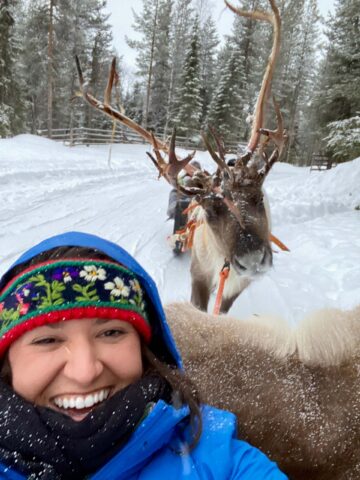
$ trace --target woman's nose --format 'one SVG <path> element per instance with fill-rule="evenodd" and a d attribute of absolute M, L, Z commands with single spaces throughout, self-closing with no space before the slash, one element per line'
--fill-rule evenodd
<path fill-rule="evenodd" d="M 65 346 L 67 359 L 64 369 L 64 374 L 77 383 L 83 385 L 89 385 L 97 379 L 103 370 L 103 365 L 97 354 L 96 349 L 88 340 L 79 340 L 69 345 Z"/>

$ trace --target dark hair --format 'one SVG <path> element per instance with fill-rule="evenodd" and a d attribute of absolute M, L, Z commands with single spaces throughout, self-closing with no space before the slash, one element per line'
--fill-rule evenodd
<path fill-rule="evenodd" d="M 8 354 L 6 353 L 3 358 L 0 359 L 0 379 L 7 384 L 10 385 L 12 384 L 12 380 L 11 369 L 8 357 Z"/>
<path fill-rule="evenodd" d="M 173 397 L 172 401 L 175 407 L 179 407 L 182 405 L 188 405 L 190 410 L 190 422 L 192 433 L 192 441 L 188 448 L 191 449 L 195 447 L 200 438 L 202 431 L 202 420 L 200 408 L 201 401 L 197 388 L 193 382 L 184 372 L 165 363 L 160 361 L 148 347 L 143 342 L 142 347 L 143 358 L 145 361 L 145 374 L 152 373 L 156 373 L 166 380 L 171 387 L 173 393 Z"/>
<path fill-rule="evenodd" d="M 191 449 L 195 447 L 200 438 L 202 430 L 202 420 L 200 408 L 200 399 L 198 391 L 195 385 L 185 373 L 172 364 L 161 359 L 142 341 L 142 354 L 144 362 L 144 374 L 155 373 L 167 381 L 172 390 L 172 401 L 175 407 L 183 405 L 188 405 L 190 412 L 189 416 L 192 433 L 192 441 L 189 447 Z M 50 260 L 72 258 L 90 258 L 100 260 L 110 260 L 114 262 L 112 258 L 100 251 L 92 248 L 74 247 L 57 247 L 39 254 L 28 261 L 21 264 L 17 265 L 7 272 L 2 281 L 6 283 L 19 274 L 25 269 L 30 266 Z M 0 378 L 11 386 L 11 370 L 7 354 L 1 359 L 0 368 Z"/>

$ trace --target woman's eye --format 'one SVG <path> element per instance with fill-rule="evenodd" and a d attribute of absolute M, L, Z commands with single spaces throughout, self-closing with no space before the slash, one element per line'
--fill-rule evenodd
<path fill-rule="evenodd" d="M 116 338 L 121 336 L 124 335 L 125 332 L 123 330 L 117 329 L 112 329 L 104 331 L 100 334 L 101 336 L 109 338 Z"/>
<path fill-rule="evenodd" d="M 34 339 L 31 343 L 31 344 L 36 345 L 50 345 L 59 342 L 60 340 L 54 337 L 44 337 L 46 338 Z"/>

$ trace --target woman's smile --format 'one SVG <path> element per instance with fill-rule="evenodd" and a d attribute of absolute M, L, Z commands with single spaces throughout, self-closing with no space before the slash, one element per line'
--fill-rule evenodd
<path fill-rule="evenodd" d="M 59 395 L 51 399 L 52 407 L 76 420 L 80 420 L 82 419 L 95 408 L 104 402 L 110 395 L 114 387 L 106 387 L 90 393 L 83 393 L 85 394 L 75 393 Z"/>

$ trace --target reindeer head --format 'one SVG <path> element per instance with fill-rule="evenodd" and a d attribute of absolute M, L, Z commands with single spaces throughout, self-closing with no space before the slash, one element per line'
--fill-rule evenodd
<path fill-rule="evenodd" d="M 250 187 L 232 194 L 232 204 L 239 212 L 241 216 L 241 224 L 222 200 L 215 196 L 206 198 L 201 204 L 206 213 L 206 220 L 214 235 L 218 249 L 239 275 L 253 276 L 260 273 L 264 273 L 272 264 L 272 254 L 269 237 L 269 226 L 266 214 L 261 190 Z"/>
<path fill-rule="evenodd" d="M 204 218 L 213 235 L 213 240 L 216 244 L 218 252 L 222 252 L 224 258 L 231 262 L 232 266 L 239 275 L 252 276 L 266 271 L 272 264 L 272 252 L 270 244 L 270 224 L 262 187 L 265 178 L 273 163 L 274 158 L 269 162 L 266 157 L 249 159 L 245 155 L 227 163 L 225 162 L 225 148 L 213 129 L 209 129 L 217 145 L 217 154 L 212 148 L 211 143 L 207 137 L 203 135 L 204 141 L 212 157 L 218 165 L 217 173 L 212 176 L 212 182 L 199 182 L 198 175 L 194 174 L 193 179 L 197 192 L 196 200 L 204 211 Z"/>

